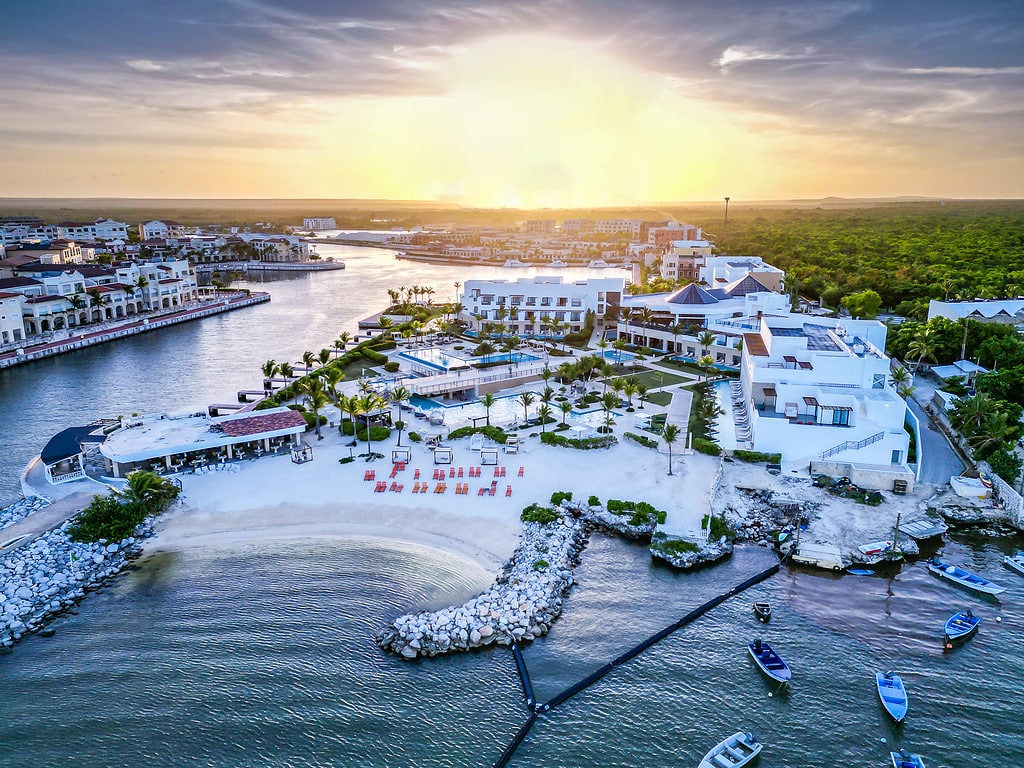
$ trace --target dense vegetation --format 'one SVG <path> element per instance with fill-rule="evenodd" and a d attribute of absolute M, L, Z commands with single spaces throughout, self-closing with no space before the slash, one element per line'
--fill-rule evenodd
<path fill-rule="evenodd" d="M 79 515 L 69 530 L 71 540 L 81 542 L 94 542 L 102 539 L 111 542 L 119 541 L 133 535 L 136 527 L 144 521 L 147 516 L 161 512 L 178 497 L 180 490 L 176 485 L 155 473 L 147 471 L 137 471 L 128 475 L 125 489 L 104 496 L 95 495 L 90 503 Z"/>

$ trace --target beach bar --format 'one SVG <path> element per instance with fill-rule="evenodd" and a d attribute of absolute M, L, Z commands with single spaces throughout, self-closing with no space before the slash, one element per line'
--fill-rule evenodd
<path fill-rule="evenodd" d="M 288 452 L 300 442 L 299 436 L 307 429 L 306 421 L 299 412 L 284 407 L 214 417 L 201 413 L 177 417 L 165 415 L 134 420 L 109 435 L 99 448 L 109 476 L 122 478 L 129 472 L 140 469 L 162 472 L 178 472 L 238 459 L 257 458 L 265 454 Z"/>

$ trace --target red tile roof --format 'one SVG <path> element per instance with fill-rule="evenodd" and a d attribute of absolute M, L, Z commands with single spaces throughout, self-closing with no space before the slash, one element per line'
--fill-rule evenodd
<path fill-rule="evenodd" d="M 283 412 L 264 414 L 259 414 L 243 418 L 228 420 L 217 424 L 218 428 L 226 435 L 230 437 L 240 437 L 302 426 L 304 429 L 307 423 L 301 414 L 293 410 Z"/>

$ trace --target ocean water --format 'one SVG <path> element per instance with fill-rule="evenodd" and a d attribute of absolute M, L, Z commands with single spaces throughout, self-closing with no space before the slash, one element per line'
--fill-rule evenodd
<path fill-rule="evenodd" d="M 253 544 L 153 556 L 83 603 L 80 614 L 57 621 L 55 638 L 32 637 L 0 660 L 0 765 L 139 766 L 486 766 L 495 761 L 527 716 L 511 653 L 500 649 L 409 663 L 385 654 L 372 642 L 375 631 L 403 611 L 460 602 L 488 583 L 492 575 L 444 553 L 387 540 L 321 539 Z M 816 765 L 882 766 L 896 744 L 921 753 L 932 768 L 1024 764 L 1020 725 L 1024 671 L 1024 580 L 1000 572 L 993 542 L 949 546 L 951 554 L 1011 586 L 1001 607 L 942 585 L 919 564 L 895 578 L 818 575 L 788 570 L 730 600 L 539 719 L 510 766 L 694 766 L 706 750 L 736 729 L 753 730 L 766 745 L 760 765 L 799 768 Z M 546 700 L 700 603 L 771 564 L 774 555 L 758 547 L 739 547 L 731 561 L 688 576 L 654 564 L 643 547 L 596 534 L 586 550 L 565 610 L 549 635 L 524 649 L 538 700 Z M 903 726 L 890 724 L 877 702 L 872 674 L 888 668 L 904 676 L 912 705 Z M 755 636 L 770 641 L 795 670 L 791 690 L 780 692 L 757 672 L 744 649 Z M 965 606 L 984 617 L 980 635 L 951 654 L 941 652 L 942 621 Z M 758 625 L 749 606 L 755 598 L 770 598 L 776 611 L 769 625 Z"/>

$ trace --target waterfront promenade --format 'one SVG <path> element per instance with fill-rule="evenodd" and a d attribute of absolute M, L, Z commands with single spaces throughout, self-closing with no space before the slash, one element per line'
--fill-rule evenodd
<path fill-rule="evenodd" d="M 99 328 L 76 334 L 69 334 L 64 338 L 25 348 L 22 354 L 16 350 L 0 354 L 0 369 L 8 368 L 29 362 L 92 346 L 125 337 L 139 334 L 165 327 L 270 301 L 270 294 L 261 292 L 254 292 L 250 294 L 235 294 L 211 301 L 201 303 L 176 311 L 151 317 L 129 319 L 119 324 L 106 324 Z"/>

